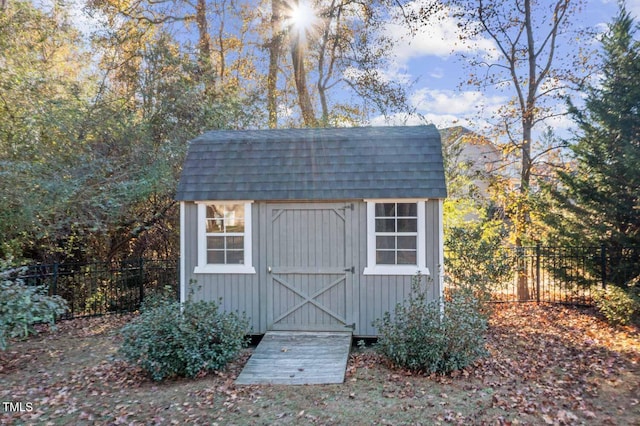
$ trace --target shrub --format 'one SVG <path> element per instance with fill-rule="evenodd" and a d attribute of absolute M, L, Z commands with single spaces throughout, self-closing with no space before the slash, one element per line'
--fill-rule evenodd
<path fill-rule="evenodd" d="M 394 317 L 387 311 L 382 318 L 374 321 L 373 325 L 378 329 L 379 337 L 376 347 L 377 351 L 397 365 L 415 371 L 427 373 L 446 373 L 463 368 L 487 353 L 484 347 L 484 337 L 487 327 L 487 319 L 478 307 L 477 300 L 471 292 L 459 290 L 452 293 L 450 298 L 444 302 L 444 309 L 440 300 L 428 301 L 426 292 L 421 285 L 421 277 L 417 276 L 413 281 L 411 294 L 405 303 L 396 305 Z"/>
<path fill-rule="evenodd" d="M 166 299 L 162 300 L 155 298 L 150 305 L 144 304 L 140 316 L 120 330 L 123 340 L 120 350 L 125 359 L 140 366 L 153 380 L 158 381 L 175 376 L 194 377 L 199 374 L 220 369 L 233 359 L 246 344 L 245 336 L 249 323 L 244 315 L 223 312 L 215 302 L 188 302 L 184 304 Z"/>
<path fill-rule="evenodd" d="M 489 308 L 487 302 L 491 300 L 492 292 L 498 290 L 512 278 L 515 264 L 508 251 L 502 249 L 505 232 L 503 225 L 495 222 L 484 222 L 473 225 L 468 225 L 464 228 L 453 227 L 448 230 L 445 242 L 445 262 L 447 266 L 447 272 L 446 277 L 448 286 L 454 288 L 472 292 L 484 308 Z"/>
<path fill-rule="evenodd" d="M 64 314 L 68 310 L 66 301 L 58 296 L 47 296 L 45 286 L 26 286 L 20 276 L 22 269 L 11 269 L 0 272 L 0 350 L 5 350 L 8 346 L 8 338 L 24 338 L 36 332 L 33 324 L 42 323 L 47 323 L 53 326 L 58 315 Z"/>
<path fill-rule="evenodd" d="M 611 285 L 604 289 L 600 288 L 594 288 L 592 293 L 596 307 L 601 314 L 604 315 L 608 322 L 615 325 L 625 325 L 630 323 L 634 314 L 639 310 L 639 302 L 631 293 L 631 288 L 627 291 L 617 286 Z"/>

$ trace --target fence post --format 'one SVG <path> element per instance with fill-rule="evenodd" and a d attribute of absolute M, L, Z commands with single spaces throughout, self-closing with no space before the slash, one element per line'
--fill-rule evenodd
<path fill-rule="evenodd" d="M 141 257 L 139 260 L 139 298 L 140 304 L 142 304 L 144 296 L 144 280 L 145 276 L 144 269 L 144 259 Z"/>
<path fill-rule="evenodd" d="M 601 275 L 602 285 L 603 289 L 606 288 L 606 280 L 607 276 L 606 272 L 607 262 L 606 248 L 605 243 L 601 244 Z"/>
<path fill-rule="evenodd" d="M 58 274 L 58 270 L 59 264 L 56 262 L 54 262 L 53 269 L 53 280 L 52 291 L 52 295 L 57 295 L 57 288 Z"/>
<path fill-rule="evenodd" d="M 541 266 L 540 268 L 541 256 L 541 248 L 540 243 L 537 243 L 536 248 L 536 295 L 537 303 L 540 303 L 541 298 L 540 293 L 540 285 L 541 283 L 540 276 Z"/>

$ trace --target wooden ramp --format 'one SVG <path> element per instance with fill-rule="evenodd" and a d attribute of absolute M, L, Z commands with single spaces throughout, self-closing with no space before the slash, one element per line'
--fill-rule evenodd
<path fill-rule="evenodd" d="M 264 336 L 235 382 L 242 385 L 257 384 L 287 384 L 291 385 L 314 384 L 331 384 L 344 382 L 347 361 L 350 350 L 352 336 L 352 332 L 309 332 L 269 331 Z"/>

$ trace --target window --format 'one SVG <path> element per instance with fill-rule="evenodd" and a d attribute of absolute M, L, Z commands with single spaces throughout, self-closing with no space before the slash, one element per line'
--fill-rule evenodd
<path fill-rule="evenodd" d="M 417 265 L 417 203 L 375 203 L 375 211 L 376 264 L 397 265 L 403 264 L 412 265 Z"/>
<path fill-rule="evenodd" d="M 208 202 L 198 204 L 198 265 L 194 272 L 199 273 L 255 273 L 251 260 L 251 202 Z"/>
<path fill-rule="evenodd" d="M 428 274 L 425 262 L 425 201 L 399 200 L 367 201 L 367 230 L 368 264 L 364 274 L 385 274 L 412 275 L 417 273 Z"/>

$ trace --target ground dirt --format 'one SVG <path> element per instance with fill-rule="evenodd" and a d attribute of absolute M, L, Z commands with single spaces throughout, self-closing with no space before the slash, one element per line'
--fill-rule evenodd
<path fill-rule="evenodd" d="M 251 348 L 224 371 L 191 380 L 177 379 L 156 384 L 118 357 L 119 338 L 117 331 L 131 316 L 112 316 L 62 322 L 56 331 L 43 330 L 40 334 L 25 341 L 15 342 L 0 355 L 0 424 L 75 425 L 106 424 L 210 424 L 229 425 L 314 424 L 331 425 L 534 424 L 640 425 L 640 333 L 636 327 L 614 328 L 607 325 L 591 311 L 561 306 L 527 304 L 497 305 L 492 316 L 486 344 L 490 355 L 465 369 L 446 376 L 426 376 L 394 368 L 368 348 L 354 347 L 349 361 L 346 382 L 341 385 L 307 386 L 236 386 L 233 382 L 250 354 Z"/>

